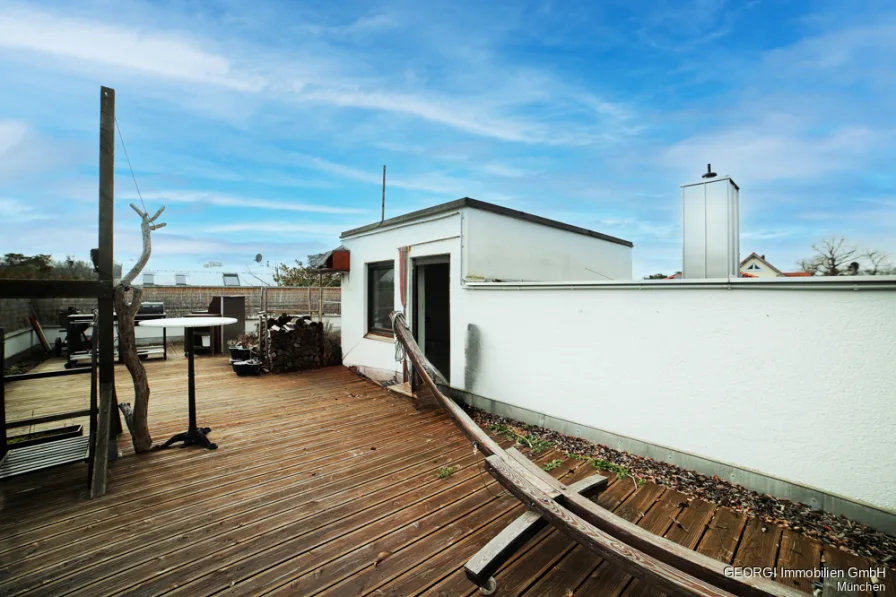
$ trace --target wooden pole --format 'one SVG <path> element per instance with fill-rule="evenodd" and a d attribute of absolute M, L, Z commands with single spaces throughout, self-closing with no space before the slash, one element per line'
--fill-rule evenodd
<path fill-rule="evenodd" d="M 99 369 L 99 406 L 97 420 L 91 488 L 91 497 L 100 497 L 106 493 L 110 426 L 114 387 L 114 345 L 113 300 L 112 296 L 98 299 L 99 325 L 94 332 L 97 336 Z M 101 86 L 101 107 L 99 169 L 99 247 L 97 264 L 99 281 L 111 285 L 113 281 L 113 234 L 114 208 L 115 90 Z"/>
<path fill-rule="evenodd" d="M 7 436 L 5 416 L 5 385 L 3 364 L 5 360 L 5 336 L 4 329 L 0 326 L 0 464 L 3 461 L 7 453 Z"/>
<path fill-rule="evenodd" d="M 323 323 L 323 316 L 324 312 L 323 303 L 323 296 L 322 275 L 322 271 L 319 275 L 319 286 L 318 290 L 319 298 L 319 320 L 322 325 Z"/>

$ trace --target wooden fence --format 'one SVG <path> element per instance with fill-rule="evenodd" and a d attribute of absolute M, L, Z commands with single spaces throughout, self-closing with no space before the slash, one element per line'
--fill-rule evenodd
<path fill-rule="evenodd" d="M 183 316 L 194 310 L 206 309 L 213 296 L 244 296 L 246 300 L 246 317 L 254 317 L 262 308 L 262 290 L 267 310 L 276 314 L 284 313 L 299 314 L 319 313 L 322 294 L 324 315 L 341 316 L 341 287 L 226 287 L 204 286 L 144 286 L 144 302 L 164 302 L 166 313 L 171 317 Z M 59 311 L 74 307 L 83 312 L 89 312 L 96 307 L 96 299 L 0 299 L 0 326 L 12 331 L 28 326 L 27 317 L 35 315 L 42 326 L 57 325 Z"/>

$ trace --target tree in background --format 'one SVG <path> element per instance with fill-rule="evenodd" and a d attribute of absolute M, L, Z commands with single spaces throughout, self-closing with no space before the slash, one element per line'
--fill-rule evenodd
<path fill-rule="evenodd" d="M 887 253 L 877 250 L 869 250 L 864 252 L 863 257 L 866 262 L 866 268 L 862 271 L 866 275 L 896 275 L 896 267 L 889 262 Z"/>
<path fill-rule="evenodd" d="M 92 264 L 86 261 L 76 260 L 73 256 L 69 256 L 63 261 L 54 261 L 51 255 L 41 254 L 31 256 L 15 253 L 6 253 L 0 261 L 0 278 L 15 279 L 49 279 L 72 280 L 95 279 L 96 275 Z"/>
<path fill-rule="evenodd" d="M 846 239 L 833 237 L 813 244 L 812 248 L 815 254 L 809 258 L 801 260 L 798 263 L 802 270 L 816 275 L 827 276 L 868 275 L 879 275 L 896 274 L 896 269 L 889 263 L 887 254 L 877 250 L 869 250 L 862 252 L 855 246 L 847 243 Z"/>
<path fill-rule="evenodd" d="M 666 279 L 668 276 L 665 274 L 659 273 L 644 277 L 643 279 L 648 280 Z"/>
<path fill-rule="evenodd" d="M 313 268 L 303 265 L 303 261 L 295 260 L 295 267 L 282 263 L 278 264 L 273 267 L 273 279 L 278 286 L 317 287 L 319 284 L 325 287 L 337 287 L 341 285 L 341 276 L 336 273 L 323 273 L 321 282 L 321 275 L 319 271 Z"/>

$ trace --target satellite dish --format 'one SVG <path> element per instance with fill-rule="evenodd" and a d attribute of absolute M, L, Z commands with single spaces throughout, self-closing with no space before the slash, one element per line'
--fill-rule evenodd
<path fill-rule="evenodd" d="M 263 258 L 263 257 L 261 253 L 257 253 L 255 257 L 255 262 L 260 264 Z"/>

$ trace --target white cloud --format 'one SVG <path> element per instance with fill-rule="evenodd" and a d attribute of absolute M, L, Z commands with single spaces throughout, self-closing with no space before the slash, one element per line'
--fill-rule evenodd
<path fill-rule="evenodd" d="M 275 233 L 290 236 L 318 236 L 337 237 L 344 231 L 357 226 L 352 224 L 342 225 L 312 224 L 301 224 L 278 221 L 272 222 L 257 222 L 224 224 L 207 227 L 204 231 L 210 233 L 236 233 L 241 232 L 264 233 Z"/>
<path fill-rule="evenodd" d="M 753 183 L 780 180 L 804 180 L 814 177 L 825 177 L 833 172 L 853 169 L 863 156 L 872 152 L 892 135 L 889 131 L 873 130 L 866 127 L 842 127 L 825 134 L 812 134 L 774 118 L 768 118 L 762 123 L 752 126 L 739 126 L 716 132 L 698 135 L 675 144 L 662 153 L 661 160 L 665 165 L 690 171 L 698 164 L 712 162 L 714 170 L 722 174 L 732 174 L 737 181 Z"/>
<path fill-rule="evenodd" d="M 20 144 L 26 139 L 28 132 L 28 127 L 24 122 L 13 120 L 0 120 L 0 157 L 4 156 L 8 153 L 15 147 Z"/>
<path fill-rule="evenodd" d="M 62 17 L 29 10 L 13 10 L 0 15 L 0 47 L 37 52 L 51 55 L 78 62 L 86 62 L 117 67 L 159 77 L 216 85 L 242 91 L 257 91 L 263 87 L 265 81 L 235 72 L 231 61 L 224 56 L 205 51 L 188 39 L 168 33 L 135 29 L 88 20 Z"/>
<path fill-rule="evenodd" d="M 5 222 L 24 222 L 49 219 L 51 215 L 43 211 L 38 211 L 31 205 L 20 200 L 5 198 L 0 198 L 0 215 L 1 213 Z"/>
<path fill-rule="evenodd" d="M 471 186 L 468 181 L 457 179 L 437 173 L 429 173 L 412 177 L 400 177 L 390 176 L 387 168 L 387 189 L 391 187 L 442 194 L 456 194 Z M 382 172 L 363 170 L 315 157 L 296 155 L 295 157 L 304 163 L 321 171 L 330 173 L 344 178 L 377 185 L 382 185 Z"/>
<path fill-rule="evenodd" d="M 617 124 L 630 116 L 626 109 L 573 88 L 549 74 L 495 63 L 492 56 L 466 69 L 451 69 L 455 78 L 489 80 L 488 88 L 471 84 L 447 94 L 415 78 L 371 69 L 367 54 L 342 44 L 300 40 L 289 55 L 209 31 L 206 36 L 56 15 L 18 7 L 0 15 L 0 47 L 13 57 L 35 54 L 63 59 L 69 72 L 86 70 L 107 76 L 110 67 L 136 76 L 131 80 L 139 84 L 146 76 L 173 83 L 194 84 L 189 93 L 163 96 L 169 101 L 202 103 L 207 114 L 220 114 L 222 105 L 251 115 L 243 103 L 274 101 L 366 110 L 409 116 L 477 136 L 519 143 L 554 145 L 584 145 L 613 139 Z M 373 15 L 337 29 L 344 35 L 381 30 L 396 25 L 389 15 Z M 208 93 L 216 88 L 237 92 L 234 96 L 217 97 Z M 572 121 L 571 115 L 591 114 L 590 122 Z M 40 68 L 55 68 L 54 64 L 41 61 Z"/>
<path fill-rule="evenodd" d="M 37 134 L 27 123 L 17 120 L 0 120 L 0 174 L 5 177 L 4 183 L 9 184 L 13 178 L 24 174 L 61 169 L 77 162 L 83 158 L 78 149 L 69 143 L 48 140 Z"/>
<path fill-rule="evenodd" d="M 369 211 L 363 209 L 271 200 L 249 197 L 241 197 L 222 194 L 214 192 L 186 190 L 169 190 L 169 191 L 142 193 L 143 200 L 178 203 L 196 203 L 224 207 L 238 207 L 244 209 L 257 209 L 291 211 L 326 214 L 360 214 Z M 139 198 L 134 194 L 127 193 L 118 198 L 131 201 Z"/>
<path fill-rule="evenodd" d="M 829 71 L 850 68 L 851 77 L 879 61 L 885 61 L 891 73 L 893 69 L 892 53 L 896 48 L 896 27 L 891 16 L 877 19 L 875 24 L 845 28 L 813 37 L 809 37 L 789 46 L 771 52 L 765 57 L 770 67 L 791 72 L 799 72 L 807 69 Z"/>

